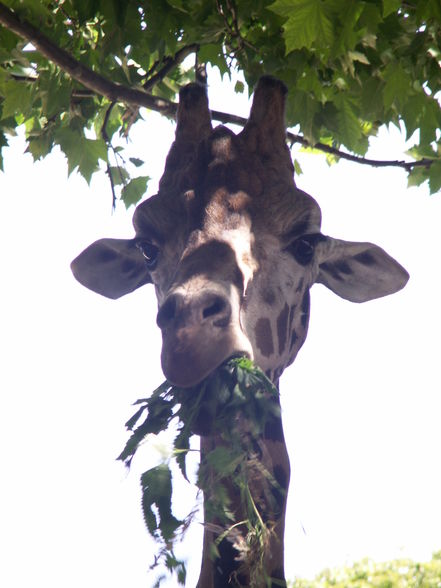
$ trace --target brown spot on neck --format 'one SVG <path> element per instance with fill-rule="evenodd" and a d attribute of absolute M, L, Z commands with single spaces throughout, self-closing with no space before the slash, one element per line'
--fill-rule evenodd
<path fill-rule="evenodd" d="M 275 303 L 276 297 L 274 291 L 269 287 L 264 287 L 261 293 L 262 300 L 266 305 L 271 306 Z"/>
<path fill-rule="evenodd" d="M 289 308 L 286 302 L 283 308 L 277 319 L 277 330 L 279 349 L 279 356 L 284 352 L 286 346 L 288 325 Z"/>
<path fill-rule="evenodd" d="M 290 333 L 292 329 L 293 321 L 295 315 L 296 305 L 294 304 L 290 309 L 289 315 L 288 328 L 288 333 Z"/>
<path fill-rule="evenodd" d="M 268 318 L 259 318 L 256 324 L 255 329 L 256 345 L 263 356 L 268 357 L 274 354 L 274 346 L 271 327 L 271 324 Z"/>

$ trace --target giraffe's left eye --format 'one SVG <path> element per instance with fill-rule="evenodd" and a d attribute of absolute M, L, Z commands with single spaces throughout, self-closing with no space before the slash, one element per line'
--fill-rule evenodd
<path fill-rule="evenodd" d="M 309 264 L 312 260 L 314 256 L 314 241 L 309 239 L 306 237 L 301 237 L 292 243 L 288 248 L 290 252 L 294 257 L 298 263 L 305 266 Z"/>
<path fill-rule="evenodd" d="M 159 248 L 155 245 L 150 242 L 146 241 L 141 241 L 137 243 L 138 250 L 140 250 L 146 262 L 148 269 L 152 270 L 156 267 L 158 259 L 159 252 Z"/>

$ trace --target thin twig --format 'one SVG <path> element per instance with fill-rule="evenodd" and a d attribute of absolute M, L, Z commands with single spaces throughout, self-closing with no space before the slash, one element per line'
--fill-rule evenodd
<path fill-rule="evenodd" d="M 107 126 L 112 110 L 115 105 L 115 102 L 112 102 L 107 109 L 101 129 L 101 135 L 106 144 L 110 143 L 110 140 L 107 131 Z"/>
<path fill-rule="evenodd" d="M 153 72 L 157 70 L 161 62 L 156 61 L 150 69 L 147 75 L 147 79 L 142 88 L 146 91 L 151 90 L 154 86 L 165 78 L 167 74 L 176 67 L 189 55 L 194 52 L 197 54 L 199 47 L 197 44 L 192 44 L 184 47 L 177 52 L 173 57 L 168 57 L 162 60 L 163 66 L 157 73 L 153 74 Z M 127 137 L 131 127 L 137 119 L 139 111 L 139 107 L 132 108 L 129 107 L 123 118 L 125 123 L 126 122 L 124 135 Z"/>
<path fill-rule="evenodd" d="M 225 42 L 225 45 L 231 55 L 235 57 L 237 52 L 242 52 L 245 46 L 246 46 L 256 52 L 256 48 L 241 35 L 237 18 L 237 13 L 236 8 L 233 2 L 229 0 L 226 0 L 226 5 L 227 11 L 225 11 L 220 0 L 216 0 L 216 7 L 218 12 L 223 18 L 227 35 Z M 234 49 L 232 42 L 234 40 L 237 44 L 237 50 Z M 229 17 L 230 17 L 232 25 L 230 24 Z M 228 41 L 228 36 L 229 34 L 230 41 Z"/>
<path fill-rule="evenodd" d="M 207 74 L 206 63 L 200 62 L 198 52 L 196 52 L 195 57 L 195 63 L 194 67 L 195 73 L 195 81 L 207 87 L 208 83 L 208 78 Z"/>
<path fill-rule="evenodd" d="M 102 137 L 106 144 L 107 148 L 107 173 L 110 183 L 112 195 L 112 210 L 115 210 L 117 200 L 114 182 L 110 164 L 108 156 L 110 148 L 115 153 L 107 132 L 107 126 L 112 110 L 115 105 L 115 102 L 112 102 L 107 109 L 102 126 L 101 131 Z M 118 163 L 117 165 L 119 170 Z M 121 178 L 122 176 L 120 172 Z"/>
<path fill-rule="evenodd" d="M 226 0 L 227 7 L 230 11 L 231 15 L 233 28 L 232 29 L 232 33 L 234 37 L 238 40 L 239 48 L 242 50 L 244 46 L 246 46 L 256 52 L 256 48 L 241 35 L 238 21 L 237 10 L 235 5 L 234 0 Z"/>
<path fill-rule="evenodd" d="M 158 82 L 163 80 L 166 76 L 172 70 L 178 65 L 184 61 L 187 56 L 198 51 L 200 45 L 196 44 L 192 44 L 182 48 L 172 57 L 168 57 L 163 60 L 164 65 L 156 74 L 152 75 L 147 80 L 143 85 L 144 90 L 147 91 L 151 90 Z"/>
<path fill-rule="evenodd" d="M 111 162 L 107 161 L 106 170 L 106 172 L 108 176 L 111 188 L 112 198 L 112 211 L 114 211 L 116 207 L 117 198 L 116 196 L 115 187 L 112 175 L 110 163 Z"/>
<path fill-rule="evenodd" d="M 407 162 L 403 160 L 378 160 L 350 154 L 328 145 L 319 142 L 313 145 L 307 141 L 304 137 L 288 132 L 287 137 L 291 144 L 295 143 L 299 143 L 307 148 L 316 149 L 336 156 L 336 157 L 360 164 L 375 167 L 399 167 L 404 169 L 409 172 L 415 167 L 424 167 L 429 168 L 433 162 L 433 159 L 425 158 L 420 160 Z"/>

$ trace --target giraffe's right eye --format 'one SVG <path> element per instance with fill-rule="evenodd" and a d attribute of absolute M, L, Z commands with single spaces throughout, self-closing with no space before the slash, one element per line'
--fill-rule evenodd
<path fill-rule="evenodd" d="M 314 254 L 314 242 L 307 238 L 303 237 L 293 242 L 290 246 L 289 249 L 292 254 L 298 263 L 302 265 L 308 265 L 312 261 Z"/>
<path fill-rule="evenodd" d="M 141 241 L 137 243 L 137 247 L 141 252 L 145 260 L 147 266 L 149 270 L 154 270 L 157 264 L 159 252 L 159 248 L 155 245 L 150 242 L 146 241 Z"/>
<path fill-rule="evenodd" d="M 293 241 L 286 249 L 295 259 L 299 264 L 305 266 L 311 263 L 314 257 L 316 244 L 327 239 L 320 233 L 310 233 L 302 236 Z"/>

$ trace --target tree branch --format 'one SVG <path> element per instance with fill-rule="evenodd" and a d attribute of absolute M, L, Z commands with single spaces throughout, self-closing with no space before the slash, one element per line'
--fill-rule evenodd
<path fill-rule="evenodd" d="M 66 51 L 55 44 L 31 24 L 21 19 L 0 1 L 0 23 L 13 32 L 35 46 L 41 54 L 51 61 L 94 94 L 105 96 L 112 102 L 120 102 L 137 107 L 145 107 L 166 116 L 175 116 L 177 109 L 177 104 L 168 100 L 156 97 L 140 89 L 132 88 L 111 81 L 77 61 Z M 287 137 L 291 144 L 299 143 L 306 147 L 313 148 L 359 164 L 381 167 L 393 166 L 402 168 L 409 171 L 415 167 L 430 167 L 433 160 L 429 159 L 424 159 L 412 162 L 393 160 L 374 160 L 346 153 L 323 143 L 310 144 L 304 137 L 288 132 Z M 211 111 L 212 118 L 224 124 L 228 123 L 243 126 L 247 123 L 247 119 L 236 115 L 217 111 Z M 194 51 L 196 44 L 185 47 L 172 58 L 170 68 L 177 64 L 181 58 Z M 147 82 L 149 86 L 153 78 L 161 79 L 169 72 L 168 64 Z M 35 78 L 24 78 L 24 81 L 35 81 Z M 79 97 L 83 95 L 79 90 Z M 86 91 L 82 93 L 88 95 Z"/>
<path fill-rule="evenodd" d="M 143 85 L 145 91 L 149 90 L 166 76 L 171 70 L 183 61 L 189 55 L 198 51 L 200 45 L 196 44 L 192 44 L 182 48 L 172 57 L 168 57 L 164 60 L 164 64 L 162 68 L 155 74 L 150 77 Z"/>
<path fill-rule="evenodd" d="M 143 85 L 143 88 L 146 92 L 150 90 L 158 83 L 164 79 L 168 73 L 184 60 L 189 55 L 194 52 L 197 54 L 199 48 L 199 44 L 192 44 L 182 48 L 172 57 L 169 56 L 165 58 L 160 62 L 155 62 L 147 74 L 147 79 Z M 137 119 L 139 111 L 139 107 L 132 107 L 134 106 L 128 108 L 123 118 L 126 124 L 124 135 L 127 137 L 131 127 Z M 160 63 L 164 64 L 161 69 L 155 73 L 152 73 L 159 67 Z"/>
<path fill-rule="evenodd" d="M 432 164 L 433 160 L 427 158 L 409 162 L 397 160 L 376 160 L 350 154 L 333 147 L 320 142 L 312 144 L 302 136 L 291 132 L 287 132 L 287 138 L 291 145 L 298 143 L 302 145 L 306 148 L 315 149 L 334 155 L 339 158 L 365 165 L 369 165 L 373 167 L 399 167 L 404 168 L 408 172 L 415 167 L 428 167 Z M 247 119 L 236 115 L 215 111 L 211 111 L 211 115 L 213 119 L 223 123 L 228 123 L 243 126 L 247 123 Z"/>
<path fill-rule="evenodd" d="M 105 96 L 112 102 L 123 102 L 130 105 L 141 106 L 157 111 L 170 117 L 176 113 L 176 104 L 164 99 L 153 96 L 141 90 L 112 82 L 76 60 L 66 51 L 56 45 L 30 23 L 20 20 L 16 14 L 0 2 L 0 23 L 36 47 L 39 52 L 67 73 L 74 79 L 95 93 Z"/>
<path fill-rule="evenodd" d="M 400 167 L 409 172 L 415 167 L 429 167 L 433 163 L 433 159 L 425 158 L 420 160 L 407 162 L 403 160 L 376 160 L 350 154 L 328 145 L 319 142 L 313 145 L 300 135 L 288 132 L 287 137 L 291 144 L 295 143 L 299 143 L 307 148 L 316 149 L 336 156 L 336 157 L 360 164 L 365 165 L 369 165 L 373 167 Z"/>

